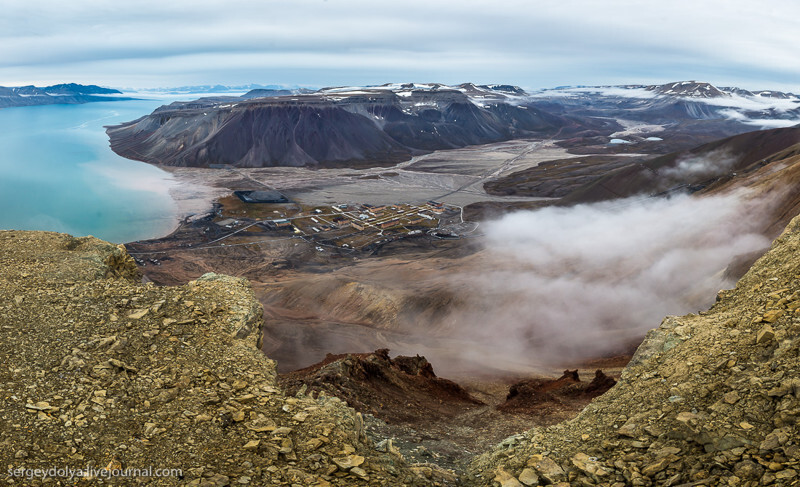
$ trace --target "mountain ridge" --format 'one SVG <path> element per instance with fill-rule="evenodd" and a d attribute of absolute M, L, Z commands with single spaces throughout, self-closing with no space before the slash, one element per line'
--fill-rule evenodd
<path fill-rule="evenodd" d="M 382 165 L 399 162 L 424 152 L 506 140 L 526 135 L 544 136 L 554 134 L 570 122 L 530 107 L 520 107 L 505 102 L 510 96 L 497 89 L 483 88 L 465 84 L 455 88 L 437 84 L 401 84 L 366 88 L 341 87 L 325 88 L 317 92 L 232 100 L 203 99 L 159 108 L 150 115 L 131 122 L 107 128 L 113 150 L 123 156 L 147 162 L 178 166 L 234 165 L 240 167 L 354 165 Z M 502 90 L 513 92 L 516 88 L 502 86 Z"/>
<path fill-rule="evenodd" d="M 240 97 L 222 96 L 172 103 L 138 119 L 107 128 L 112 150 L 125 157 L 155 164 L 186 167 L 234 166 L 239 167 L 303 166 L 316 167 L 369 167 L 389 165 L 432 151 L 523 138 L 539 139 L 608 137 L 624 131 L 620 119 L 663 126 L 688 140 L 677 148 L 686 148 L 689 144 L 758 129 L 760 125 L 787 126 L 800 121 L 800 100 L 795 95 L 772 92 L 723 91 L 710 84 L 692 81 L 655 85 L 632 85 L 543 91 L 529 94 L 518 86 L 426 83 L 389 83 L 377 86 L 337 86 L 313 91 L 301 89 L 275 89 L 253 90 Z"/>
<path fill-rule="evenodd" d="M 79 104 L 92 102 L 133 99 L 128 97 L 118 97 L 112 95 L 122 95 L 121 91 L 115 89 L 102 87 L 95 85 L 85 85 L 73 83 L 63 83 L 44 87 L 38 87 L 31 85 L 16 87 L 0 87 L 0 108 L 46 105 L 55 104 Z"/>

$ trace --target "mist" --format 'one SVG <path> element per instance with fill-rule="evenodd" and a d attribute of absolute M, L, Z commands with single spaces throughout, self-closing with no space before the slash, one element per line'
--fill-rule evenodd
<path fill-rule="evenodd" d="M 678 160 L 674 166 L 661 168 L 657 173 L 659 180 L 663 180 L 664 189 L 673 184 L 680 181 L 701 181 L 720 176 L 729 173 L 738 161 L 738 158 L 732 155 L 729 150 L 719 149 L 697 156 L 687 156 Z"/>
<path fill-rule="evenodd" d="M 451 285 L 468 288 L 472 297 L 469 309 L 454 311 L 450 318 L 463 337 L 470 336 L 484 351 L 462 358 L 485 364 L 497 358 L 521 366 L 553 366 L 625 351 L 640 341 L 647 330 L 657 327 L 665 316 L 699 311 L 713 304 L 717 292 L 736 283 L 726 279 L 724 271 L 735 257 L 766 249 L 770 241 L 758 233 L 759 214 L 769 205 L 764 199 L 752 199 L 744 191 L 726 195 L 700 198 L 685 196 L 654 199 L 633 198 L 567 208 L 556 207 L 513 213 L 485 225 L 484 264 L 481 271 L 458 275 Z"/>
<path fill-rule="evenodd" d="M 702 311 L 712 305 L 719 290 L 733 287 L 737 276 L 727 268 L 742 269 L 741 263 L 766 250 L 771 240 L 763 236 L 768 215 L 782 195 L 766 196 L 742 190 L 726 194 L 701 197 L 678 195 L 667 198 L 638 197 L 599 203 L 516 212 L 479 225 L 484 235 L 467 255 L 364 261 L 329 274 L 310 275 L 258 291 L 270 317 L 264 351 L 286 371 L 316 363 L 328 353 L 352 353 L 388 348 L 393 355 L 423 355 L 433 364 L 438 375 L 453 378 L 487 375 L 550 374 L 592 359 L 631 353 L 650 329 L 658 327 L 665 316 Z"/>

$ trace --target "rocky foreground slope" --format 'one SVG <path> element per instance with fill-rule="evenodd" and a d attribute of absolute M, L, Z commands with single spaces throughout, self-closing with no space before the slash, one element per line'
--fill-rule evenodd
<path fill-rule="evenodd" d="M 122 249 L 95 239 L 37 232 L 0 232 L 0 345 L 6 367 L 0 368 L 0 459 L 6 468 L 84 467 L 181 468 L 183 478 L 147 479 L 167 485 L 180 481 L 194 485 L 480 485 L 510 487 L 525 485 L 794 485 L 800 482 L 798 345 L 800 334 L 800 218 L 796 218 L 733 290 L 720 292 L 717 303 L 706 313 L 666 318 L 659 328 L 650 332 L 616 386 L 592 402 L 575 420 L 513 436 L 479 457 L 458 479 L 432 466 L 409 465 L 387 444 L 378 450 L 365 435 L 361 416 L 332 397 L 286 396 L 275 383 L 274 363 L 257 350 L 261 311 L 244 280 L 209 274 L 181 288 L 137 284 L 135 264 Z M 3 474 L 17 485 L 35 485 L 38 481 Z"/>
<path fill-rule="evenodd" d="M 510 438 L 474 461 L 470 484 L 515 487 L 523 485 L 744 485 L 800 485 L 800 452 L 798 422 L 800 415 L 800 374 L 798 356 L 800 332 L 800 218 L 795 218 L 775 244 L 730 291 L 720 291 L 717 302 L 708 312 L 664 319 L 660 327 L 650 332 L 615 387 L 591 403 L 576 419 L 545 429 L 535 429 Z"/>
<path fill-rule="evenodd" d="M 180 475 L 162 478 L 112 478 L 113 485 L 142 483 L 215 486 L 234 485 L 430 485 L 439 474 L 436 468 L 408 465 L 393 452 L 379 453 L 365 437 L 362 417 L 335 398 L 286 397 L 276 386 L 274 363 L 258 350 L 263 313 L 245 280 L 211 274 L 180 288 L 138 284 L 137 266 L 123 249 L 90 237 L 78 238 L 53 233 L 0 231 L 0 382 L 0 460 L 7 483 L 36 486 L 42 481 L 23 469 L 73 468 L 181 469 Z M 55 485 L 72 485 L 76 479 L 54 478 Z"/>

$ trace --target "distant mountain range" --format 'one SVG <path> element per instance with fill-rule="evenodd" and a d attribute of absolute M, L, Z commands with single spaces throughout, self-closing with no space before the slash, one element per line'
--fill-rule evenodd
<path fill-rule="evenodd" d="M 770 91 L 752 92 L 735 88 L 719 88 L 704 82 L 686 81 L 659 85 L 636 85 L 574 88 L 568 87 L 529 93 L 516 86 L 463 84 L 452 86 L 435 83 L 399 83 L 362 87 L 327 87 L 316 91 L 275 87 L 254 89 L 242 96 L 220 96 L 162 106 L 148 116 L 107 129 L 113 150 L 128 158 L 165 165 L 205 167 L 223 165 L 246 167 L 291 166 L 365 166 L 388 165 L 431 151 L 522 138 L 553 138 L 601 144 L 612 142 L 612 134 L 626 134 L 625 126 L 650 124 L 652 133 L 634 132 L 626 139 L 613 138 L 614 142 L 633 144 L 666 128 L 670 133 L 669 150 L 677 150 L 724 137 L 762 128 L 791 126 L 800 122 L 800 99 L 793 94 Z"/>
<path fill-rule="evenodd" d="M 785 99 L 797 99 L 797 95 L 776 91 L 750 91 L 739 88 L 731 87 L 722 87 L 718 88 L 708 83 L 693 81 L 684 81 L 660 85 L 651 85 L 643 88 L 659 94 L 681 97 L 700 98 L 715 98 L 736 96 L 747 97 L 759 97 Z"/>
<path fill-rule="evenodd" d="M 657 85 L 624 85 L 616 86 L 612 85 L 602 86 L 563 86 L 541 92 L 569 92 L 592 91 L 619 88 L 630 90 L 642 89 L 660 95 L 682 98 L 722 98 L 735 96 L 744 97 L 756 97 L 795 100 L 799 99 L 798 95 L 777 91 L 762 90 L 751 91 L 735 87 L 717 87 L 707 82 L 695 81 L 680 81 Z"/>
<path fill-rule="evenodd" d="M 131 99 L 112 95 L 122 95 L 120 91 L 113 89 L 105 88 L 94 85 L 83 85 L 71 83 L 40 87 L 31 85 L 19 87 L 0 87 L 0 108 L 27 106 L 59 104 L 77 104 L 100 101 Z"/>
<path fill-rule="evenodd" d="M 173 87 L 145 88 L 123 88 L 123 91 L 129 92 L 168 94 L 213 94 L 240 93 L 255 90 L 287 90 L 302 89 L 299 87 L 288 87 L 281 85 L 264 85 L 252 83 L 241 85 L 223 85 L 219 84 L 213 85 L 189 85 Z"/>

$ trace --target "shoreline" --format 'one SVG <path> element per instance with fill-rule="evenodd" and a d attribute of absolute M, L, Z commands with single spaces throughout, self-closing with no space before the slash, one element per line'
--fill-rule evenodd
<path fill-rule="evenodd" d="M 171 224 L 168 232 L 154 237 L 126 242 L 131 243 L 170 238 L 180 229 L 182 224 L 189 222 L 196 218 L 203 218 L 213 211 L 215 203 L 221 198 L 229 194 L 234 190 L 224 187 L 215 187 L 187 176 L 175 170 L 180 168 L 152 164 L 152 166 L 162 170 L 169 175 L 170 186 L 167 192 L 177 208 L 171 219 Z M 205 170 L 202 168 L 191 168 L 195 170 Z M 211 171 L 215 169 L 204 169 Z"/>
<path fill-rule="evenodd" d="M 566 151 L 538 141 L 516 140 L 457 149 L 437 151 L 388 167 L 361 169 L 347 167 L 319 169 L 312 171 L 307 168 L 269 167 L 265 168 L 232 168 L 228 169 L 168 166 L 143 162 L 170 174 L 171 185 L 168 191 L 177 208 L 169 233 L 148 240 L 170 237 L 188 217 L 207 215 L 219 199 L 237 190 L 277 189 L 292 199 L 299 198 L 311 204 L 336 204 L 344 202 L 375 204 L 435 200 L 460 206 L 478 202 L 508 203 L 537 201 L 551 199 L 522 196 L 489 194 L 482 190 L 482 182 L 508 173 L 535 166 L 544 160 L 569 156 Z M 441 157 L 448 157 L 469 165 L 457 173 L 438 167 Z M 490 160 L 483 163 L 476 162 L 488 155 Z M 377 200 L 372 194 L 381 195 Z"/>

